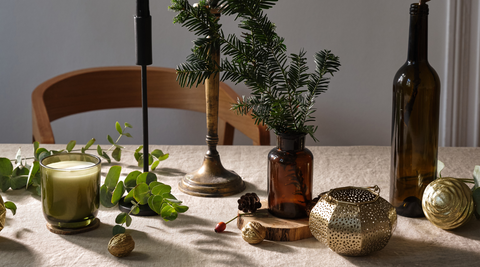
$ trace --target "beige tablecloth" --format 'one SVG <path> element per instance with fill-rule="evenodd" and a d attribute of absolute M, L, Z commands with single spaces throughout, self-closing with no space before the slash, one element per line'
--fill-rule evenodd
<path fill-rule="evenodd" d="M 0 233 L 0 266 L 299 266 L 474 266 L 480 262 L 480 222 L 474 219 L 461 228 L 451 231 L 440 230 L 424 218 L 415 219 L 399 217 L 397 228 L 389 243 L 383 250 L 364 257 L 347 257 L 338 255 L 313 238 L 292 242 L 277 242 L 265 241 L 258 245 L 250 245 L 244 241 L 234 223 L 228 225 L 226 232 L 217 235 L 213 230 L 217 222 L 226 221 L 234 217 L 237 211 L 237 200 L 241 194 L 222 198 L 200 198 L 181 193 L 176 185 L 186 173 L 196 170 L 201 166 L 206 146 L 151 146 L 170 153 L 170 158 L 160 164 L 157 174 L 162 182 L 172 185 L 174 194 L 191 208 L 172 222 L 165 222 L 159 217 L 134 217 L 129 231 L 137 244 L 134 252 L 126 258 L 116 258 L 109 254 L 107 248 L 115 218 L 119 211 L 115 208 L 107 209 L 102 207 L 98 214 L 102 225 L 93 231 L 76 235 L 64 236 L 51 233 L 46 228 L 40 204 L 40 198 L 22 189 L 0 193 L 4 199 L 15 202 L 19 209 L 14 217 L 8 210 L 6 226 Z M 337 187 L 378 185 L 381 189 L 381 196 L 388 200 L 389 196 L 390 147 L 309 147 L 314 155 L 314 195 Z M 220 146 L 219 150 L 223 165 L 241 175 L 247 184 L 245 192 L 255 192 L 262 198 L 266 198 L 267 173 L 266 156 L 271 147 L 235 146 Z M 440 148 L 439 157 L 445 164 L 444 176 L 471 177 L 474 166 L 480 164 L 480 148 Z M 33 152 L 30 144 L 0 144 L 0 157 L 14 158 L 18 148 L 22 147 L 25 155 Z M 125 152 L 121 163 L 124 175 L 134 169 L 133 153 Z M 49 149 L 62 149 L 65 145 L 49 145 Z M 109 166 L 114 164 L 103 164 L 104 176 Z M 128 150 L 134 150 L 135 146 L 128 146 Z"/>

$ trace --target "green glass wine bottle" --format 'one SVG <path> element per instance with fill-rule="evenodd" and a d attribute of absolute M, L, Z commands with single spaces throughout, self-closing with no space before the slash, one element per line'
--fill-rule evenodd
<path fill-rule="evenodd" d="M 436 72 L 430 65 L 427 58 L 428 15 L 429 11 L 428 5 L 415 3 L 410 6 L 410 23 L 407 61 L 396 73 L 393 84 L 393 102 L 391 148 L 391 171 L 390 202 L 396 208 L 397 214 L 408 217 L 424 217 L 421 201 L 425 187 L 436 178 L 437 168 L 438 135 L 439 121 L 440 81 Z"/>

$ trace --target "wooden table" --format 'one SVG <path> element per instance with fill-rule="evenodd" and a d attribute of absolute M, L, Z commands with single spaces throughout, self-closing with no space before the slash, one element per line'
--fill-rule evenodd
<path fill-rule="evenodd" d="M 434 226 L 425 218 L 414 219 L 399 217 L 397 228 L 389 243 L 383 250 L 364 257 L 347 257 L 338 255 L 313 238 L 292 242 L 279 242 L 265 241 L 258 245 L 250 245 L 244 241 L 234 223 L 228 225 L 225 233 L 217 234 L 213 230 L 217 222 L 231 220 L 237 213 L 237 199 L 244 193 L 255 192 L 262 198 L 266 198 L 267 172 L 266 163 L 267 153 L 273 147 L 233 146 L 222 146 L 218 148 L 224 166 L 237 172 L 245 181 L 248 187 L 242 194 L 221 198 L 202 198 L 185 195 L 178 190 L 177 184 L 185 174 L 199 168 L 206 150 L 206 146 L 151 146 L 170 153 L 170 158 L 160 164 L 156 172 L 160 181 L 172 185 L 174 194 L 191 208 L 172 222 L 165 222 L 159 217 L 134 217 L 132 225 L 128 228 L 136 243 L 135 251 L 127 258 L 116 258 L 109 254 L 107 247 L 115 217 L 119 212 L 117 208 L 101 208 L 98 215 L 102 223 L 97 230 L 76 235 L 66 236 L 53 234 L 47 230 L 40 205 L 40 198 L 23 189 L 1 193 L 4 199 L 15 202 L 18 207 L 16 216 L 7 211 L 6 228 L 0 232 L 0 266 L 301 266 L 469 266 L 480 263 L 480 222 L 473 219 L 461 228 L 451 231 L 445 231 Z M 378 185 L 381 189 L 381 196 L 389 200 L 390 147 L 309 147 L 314 155 L 314 195 L 336 187 Z M 474 166 L 480 164 L 480 148 L 440 148 L 439 157 L 445 164 L 444 176 L 471 177 Z M 14 158 L 17 150 L 21 146 L 24 154 L 31 155 L 33 146 L 29 144 L 0 144 L 0 157 Z M 110 166 L 116 164 L 124 167 L 124 177 L 128 172 L 137 168 L 133 159 L 133 153 L 125 152 L 121 163 L 103 164 L 102 171 L 104 176 Z M 61 149 L 66 145 L 47 145 L 47 149 Z M 137 147 L 127 146 L 132 151 Z"/>

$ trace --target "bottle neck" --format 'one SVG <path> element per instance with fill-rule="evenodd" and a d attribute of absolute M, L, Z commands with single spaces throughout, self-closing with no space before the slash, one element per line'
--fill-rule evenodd
<path fill-rule="evenodd" d="M 277 136 L 277 148 L 283 151 L 300 151 L 305 149 L 305 134 L 280 134 L 278 135 Z"/>
<path fill-rule="evenodd" d="M 407 60 L 411 63 L 422 61 L 427 61 L 428 55 L 428 15 L 429 9 L 427 4 L 420 5 L 417 3 L 413 3 L 415 4 L 411 4 L 410 11 L 410 25 L 409 32 L 408 55 Z"/>

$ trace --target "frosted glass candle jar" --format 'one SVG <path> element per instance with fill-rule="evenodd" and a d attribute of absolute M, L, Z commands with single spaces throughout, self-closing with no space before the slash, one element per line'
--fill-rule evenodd
<path fill-rule="evenodd" d="M 99 195 L 101 168 L 101 162 L 100 158 L 90 154 L 72 153 L 65 153 L 49 156 L 40 161 L 41 169 L 41 197 L 44 216 L 50 226 L 57 228 L 67 228 L 72 229 L 85 227 L 90 225 L 96 220 L 99 204 Z"/>

